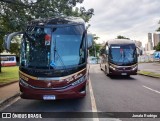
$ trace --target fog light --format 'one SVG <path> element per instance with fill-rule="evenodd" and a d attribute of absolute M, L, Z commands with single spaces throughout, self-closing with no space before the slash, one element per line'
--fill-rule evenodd
<path fill-rule="evenodd" d="M 114 70 L 116 70 L 116 68 L 114 68 L 114 67 L 110 65 L 109 67 Z"/>
<path fill-rule="evenodd" d="M 137 66 L 136 66 L 132 68 L 132 70 L 136 70 L 137 68 Z"/>

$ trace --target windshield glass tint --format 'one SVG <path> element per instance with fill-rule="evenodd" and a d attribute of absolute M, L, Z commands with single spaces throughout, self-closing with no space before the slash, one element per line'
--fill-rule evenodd
<path fill-rule="evenodd" d="M 136 53 L 137 55 L 136 50 L 136 48 L 134 44 L 131 44 L 127 45 L 113 45 L 110 47 L 110 51 L 109 55 L 110 53 L 110 58 L 111 62 L 115 63 L 119 65 L 123 65 L 135 63 L 137 60 Z"/>
<path fill-rule="evenodd" d="M 49 67 L 50 58 L 49 57 L 50 49 L 50 45 L 49 43 L 51 39 L 49 40 L 50 35 L 51 37 L 51 29 L 49 28 L 31 27 L 27 27 L 29 28 L 26 31 L 26 33 L 23 38 L 21 46 L 21 61 L 21 66 L 29 67 L 40 68 L 45 68 Z"/>
<path fill-rule="evenodd" d="M 79 65 L 84 63 L 85 61 L 85 48 L 84 33 L 84 27 L 81 25 L 77 25 L 79 26 L 71 26 L 58 28 L 54 28 L 52 34 L 52 40 L 51 57 L 51 66 L 53 66 L 57 68 L 63 68 L 64 66 L 67 67 Z"/>
<path fill-rule="evenodd" d="M 63 69 L 72 66 L 83 64 L 85 61 L 85 40 L 84 42 L 85 37 L 84 30 L 84 26 L 80 25 L 75 25 L 77 26 L 70 26 L 55 28 L 50 28 L 32 27 L 28 27 L 22 41 L 21 46 L 20 62 L 21 66 L 29 67 L 34 68 L 47 69 L 45 68 L 52 69 L 61 68 Z"/>

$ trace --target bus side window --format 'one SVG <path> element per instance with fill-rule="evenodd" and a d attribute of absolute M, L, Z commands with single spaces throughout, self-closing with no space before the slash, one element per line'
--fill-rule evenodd
<path fill-rule="evenodd" d="M 9 57 L 9 61 L 14 61 L 14 57 Z"/>

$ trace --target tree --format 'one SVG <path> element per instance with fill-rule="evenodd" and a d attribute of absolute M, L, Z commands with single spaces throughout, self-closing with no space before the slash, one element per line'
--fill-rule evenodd
<path fill-rule="evenodd" d="M 156 50 L 156 46 L 154 46 L 153 49 Z"/>
<path fill-rule="evenodd" d="M 155 31 L 160 31 L 160 26 L 159 28 Z"/>
<path fill-rule="evenodd" d="M 77 3 L 81 3 L 84 1 L 82 0 L 0 0 L 0 12 L 1 10 L 0 17 L 0 53 L 3 52 L 3 46 L 2 48 L 3 39 L 4 35 L 16 31 L 24 31 L 28 21 L 30 21 L 34 19 L 46 18 L 63 15 L 70 16 L 82 17 L 85 21 L 85 22 L 89 22 L 89 21 L 94 14 L 94 9 L 90 9 L 86 10 L 84 7 L 80 8 L 73 9 L 76 5 Z M 14 43 L 12 44 L 11 45 L 11 53 L 15 53 L 14 52 L 18 55 L 18 47 L 20 46 Z M 12 48 L 16 48 L 16 52 L 15 49 Z"/>
<path fill-rule="evenodd" d="M 158 46 L 156 46 L 153 48 L 157 51 L 160 51 L 160 41 L 157 45 Z M 160 31 L 160 26 L 159 28 L 155 31 Z M 159 23 L 157 24 L 160 24 L 160 20 Z"/>
<path fill-rule="evenodd" d="M 96 39 L 97 40 L 100 38 L 94 34 L 93 37 L 93 45 L 91 49 L 89 50 L 90 56 L 95 56 L 96 58 L 98 53 L 99 53 L 101 45 L 96 43 Z"/>
<path fill-rule="evenodd" d="M 14 31 L 21 31 L 25 29 L 27 22 L 32 20 L 35 19 L 52 17 L 60 15 L 74 16 L 81 17 L 87 22 L 89 21 L 92 16 L 94 12 L 94 10 L 93 9 L 85 10 L 85 8 L 83 7 L 79 9 L 80 8 L 73 9 L 73 7 L 75 7 L 77 3 L 81 3 L 84 1 L 82 0 L 38 0 L 35 2 L 29 2 L 32 0 L 0 0 L 0 12 L 1 10 L 0 17 L 0 44 L 1 52 L 3 51 L 2 44 L 3 38 L 5 34 L 10 33 Z"/>
<path fill-rule="evenodd" d="M 156 51 L 160 51 L 160 41 L 155 48 Z"/>
<path fill-rule="evenodd" d="M 130 39 L 123 36 L 119 35 L 118 35 L 116 39 Z"/>
<path fill-rule="evenodd" d="M 159 28 L 155 31 L 160 31 L 160 26 Z M 157 23 L 160 24 L 160 21 Z"/>

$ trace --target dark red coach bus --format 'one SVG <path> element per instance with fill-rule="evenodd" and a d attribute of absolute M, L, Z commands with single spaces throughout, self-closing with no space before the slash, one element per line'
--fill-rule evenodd
<path fill-rule="evenodd" d="M 87 27 L 85 27 L 85 23 L 82 18 L 74 17 L 54 17 L 56 18 L 44 19 L 36 20 L 29 22 L 24 32 L 15 32 L 5 36 L 4 46 L 6 50 L 10 50 L 10 43 L 13 37 L 20 34 L 23 35 L 21 42 L 20 57 L 19 76 L 20 76 L 19 80 L 19 84 L 21 93 L 21 97 L 25 99 L 33 99 L 52 100 L 68 98 L 75 98 L 84 97 L 86 94 L 86 85 L 89 78 L 87 64 L 88 50 L 92 45 L 93 38 L 91 34 L 87 34 Z"/>
<path fill-rule="evenodd" d="M 138 66 L 138 55 L 141 54 L 141 50 L 137 47 L 136 46 L 134 41 L 127 39 L 113 39 L 115 40 L 110 40 L 106 42 L 106 43 L 101 50 L 100 54 L 101 58 L 101 62 L 100 66 L 101 70 L 103 70 L 104 71 L 106 75 L 122 75 L 126 76 L 135 75 L 137 74 Z"/>

